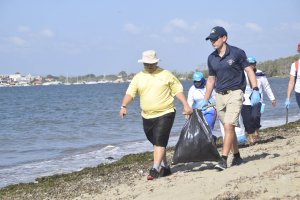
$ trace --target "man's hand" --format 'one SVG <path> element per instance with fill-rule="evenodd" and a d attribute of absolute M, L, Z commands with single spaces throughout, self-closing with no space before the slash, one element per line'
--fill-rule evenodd
<path fill-rule="evenodd" d="M 251 95 L 251 105 L 253 106 L 259 103 L 261 98 L 260 95 L 259 91 L 255 90 L 254 89 Z"/>
<path fill-rule="evenodd" d="M 123 118 L 127 113 L 127 111 L 125 107 L 121 107 L 119 113 L 120 117 Z"/>
<path fill-rule="evenodd" d="M 286 109 L 289 109 L 290 105 L 290 100 L 288 99 L 286 99 L 285 104 Z"/>
<path fill-rule="evenodd" d="M 205 110 L 206 110 L 208 105 L 208 101 L 207 101 L 203 99 L 204 100 L 198 101 L 200 102 L 196 104 L 196 108 L 204 111 Z"/>
<path fill-rule="evenodd" d="M 190 106 L 187 105 L 183 107 L 183 115 L 191 115 L 193 111 L 190 107 Z"/>
<path fill-rule="evenodd" d="M 191 106 L 185 105 L 183 108 L 183 113 L 182 113 L 185 117 L 185 119 L 188 119 L 192 113 L 194 111 L 189 107 Z"/>
<path fill-rule="evenodd" d="M 271 101 L 273 107 L 277 106 L 276 105 L 276 100 L 275 99 Z"/>
<path fill-rule="evenodd" d="M 215 105 L 216 103 L 215 99 L 214 98 L 210 98 L 209 101 L 209 103 Z"/>

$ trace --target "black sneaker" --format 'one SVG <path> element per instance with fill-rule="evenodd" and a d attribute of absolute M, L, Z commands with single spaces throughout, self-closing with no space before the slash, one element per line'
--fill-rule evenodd
<path fill-rule="evenodd" d="M 237 158 L 233 158 L 231 166 L 237 166 L 244 163 L 243 159 L 239 157 Z"/>
<path fill-rule="evenodd" d="M 155 168 L 151 168 L 153 169 L 150 169 L 149 174 L 147 177 L 147 180 L 152 180 L 159 177 L 160 174 L 159 173 Z"/>
<path fill-rule="evenodd" d="M 227 167 L 227 163 L 225 159 L 221 158 L 221 160 L 217 163 L 219 164 L 215 165 L 215 169 L 219 169 L 217 170 L 222 171 L 226 169 Z"/>
<path fill-rule="evenodd" d="M 216 143 L 218 138 L 214 135 L 212 135 L 213 139 L 216 145 Z"/>
<path fill-rule="evenodd" d="M 171 170 L 169 166 L 167 167 L 161 167 L 160 173 L 160 177 L 163 177 L 171 175 Z"/>

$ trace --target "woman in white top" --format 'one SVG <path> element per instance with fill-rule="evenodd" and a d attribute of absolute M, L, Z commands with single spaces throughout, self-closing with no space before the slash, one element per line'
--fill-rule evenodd
<path fill-rule="evenodd" d="M 193 109 L 197 109 L 199 106 L 199 102 L 204 99 L 205 94 L 206 90 L 205 85 L 206 85 L 206 81 L 202 73 L 200 72 L 195 72 L 193 75 L 193 84 L 190 88 L 188 94 L 188 99 L 187 99 L 189 106 L 193 108 Z M 216 122 L 217 113 L 214 107 L 210 107 L 203 111 L 202 112 L 207 123 L 211 130 L 211 132 L 214 128 L 215 120 Z M 210 99 L 209 100 L 209 104 L 215 104 L 215 93 L 213 90 L 213 92 Z"/>
<path fill-rule="evenodd" d="M 261 113 L 263 112 L 264 106 L 262 108 L 263 96 L 263 90 L 264 90 L 271 102 L 273 107 L 276 105 L 276 101 L 273 93 L 269 83 L 264 73 L 260 70 L 256 69 L 256 61 L 255 57 L 251 56 L 247 58 L 247 59 L 256 74 L 257 84 L 261 97 L 261 102 L 258 104 L 254 106 L 251 105 L 251 100 L 250 102 L 252 91 L 246 72 L 245 74 L 246 76 L 247 84 L 246 89 L 244 95 L 244 99 L 243 106 L 241 112 L 245 129 L 249 136 L 249 144 L 253 144 L 254 142 L 259 140 L 259 129 L 261 126 L 260 122 L 261 120 Z"/>

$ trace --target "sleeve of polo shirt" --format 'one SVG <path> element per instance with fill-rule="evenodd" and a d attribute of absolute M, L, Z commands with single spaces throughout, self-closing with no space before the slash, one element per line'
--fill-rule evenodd
<path fill-rule="evenodd" d="M 134 76 L 127 89 L 126 94 L 129 95 L 134 99 L 136 95 L 138 88 L 138 76 L 136 76 L 138 75 Z"/>
<path fill-rule="evenodd" d="M 240 67 L 241 65 L 243 69 L 244 69 L 250 65 L 248 61 L 247 62 L 247 57 L 245 52 L 244 51 L 240 49 L 239 51 L 240 57 L 239 55 L 240 60 L 239 58 L 240 63 Z"/>
<path fill-rule="evenodd" d="M 209 76 L 216 76 L 216 74 L 212 67 L 211 62 L 211 56 L 209 56 L 208 59 L 207 63 L 208 67 L 208 72 Z"/>
<path fill-rule="evenodd" d="M 169 83 L 171 91 L 171 95 L 174 96 L 179 93 L 182 92 L 183 92 L 183 87 L 180 81 L 173 75 L 171 75 L 170 81 Z"/>

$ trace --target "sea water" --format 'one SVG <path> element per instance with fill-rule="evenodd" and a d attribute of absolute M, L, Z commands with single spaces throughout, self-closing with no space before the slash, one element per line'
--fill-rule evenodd
<path fill-rule="evenodd" d="M 38 177 L 81 170 L 82 168 L 96 166 L 101 163 L 110 162 L 120 159 L 124 155 L 148 151 L 152 151 L 152 145 L 147 141 L 143 131 L 138 98 L 128 106 L 126 118 L 121 119 L 118 114 L 123 96 L 129 83 L 114 84 L 110 83 L 92 85 L 70 85 L 19 87 L 0 88 L 0 127 L 0 187 L 22 182 L 32 182 Z M 265 109 L 262 118 L 262 128 L 286 124 L 286 111 L 284 104 L 288 78 L 268 78 L 277 101 L 276 107 L 272 108 L 271 103 L 266 95 L 264 95 Z M 185 120 L 182 114 L 182 107 L 177 99 L 176 102 L 177 112 L 169 143 L 169 147 L 175 145 Z M 299 111 L 293 93 L 291 101 L 291 107 L 289 111 L 289 121 L 294 121 L 300 118 Z M 183 81 L 185 95 L 192 83 L 191 81 Z M 216 123 L 214 133 L 220 133 L 218 123 Z"/>

